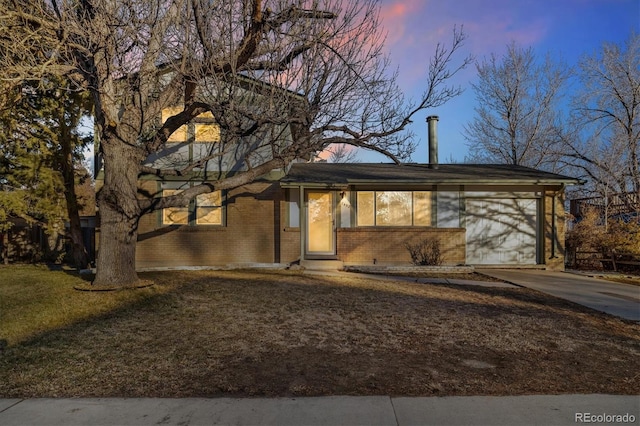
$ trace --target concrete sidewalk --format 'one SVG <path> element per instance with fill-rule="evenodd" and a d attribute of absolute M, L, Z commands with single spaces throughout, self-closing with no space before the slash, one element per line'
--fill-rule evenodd
<path fill-rule="evenodd" d="M 606 280 L 564 272 L 557 272 L 542 270 L 524 270 L 482 269 L 478 272 L 524 287 L 533 289 L 589 307 L 593 309 L 633 321 L 640 321 L 640 286 L 611 282 Z"/>
<path fill-rule="evenodd" d="M 375 396 L 369 397 L 345 396 L 296 398 L 250 399 L 217 398 L 211 399 L 122 399 L 118 398 L 96 399 L 0 399 L 0 424 L 5 426 L 20 425 L 184 425 L 390 425 L 394 426 L 411 425 L 573 425 L 581 423 L 614 424 L 638 424 L 640 416 L 640 396 L 590 395 L 571 395 L 494 397 L 402 397 Z"/>

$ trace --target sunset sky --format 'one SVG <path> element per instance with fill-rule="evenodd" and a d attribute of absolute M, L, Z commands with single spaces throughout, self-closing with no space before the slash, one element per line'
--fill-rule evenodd
<path fill-rule="evenodd" d="M 468 39 L 459 58 L 471 53 L 479 61 L 493 53 L 501 57 L 507 44 L 512 40 L 524 47 L 532 46 L 537 56 L 542 57 L 548 53 L 565 61 L 570 65 L 576 65 L 581 55 L 596 52 L 604 42 L 624 43 L 631 31 L 640 32 L 640 0 L 426 0 L 382 0 L 382 18 L 388 36 L 386 45 L 394 66 L 399 68 L 401 87 L 409 97 L 419 98 L 423 91 L 423 80 L 437 41 L 449 44 L 454 26 L 463 26 Z M 438 109 L 423 112 L 417 116 L 411 128 L 420 144 L 412 159 L 416 162 L 427 162 L 427 156 L 425 119 L 427 115 L 439 115 L 439 162 L 463 161 L 468 149 L 462 134 L 463 126 L 473 119 L 474 111 L 474 94 L 469 84 L 477 79 L 475 66 L 471 66 L 454 81 L 465 89 L 464 94 Z M 379 155 L 368 153 L 359 153 L 360 161 L 389 161 Z"/>

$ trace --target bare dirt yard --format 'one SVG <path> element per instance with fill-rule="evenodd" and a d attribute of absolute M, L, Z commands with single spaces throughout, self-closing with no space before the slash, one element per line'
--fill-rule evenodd
<path fill-rule="evenodd" d="M 254 271 L 144 273 L 157 284 L 149 289 L 126 290 L 138 294 L 131 301 L 111 310 L 0 347 L 0 397 L 201 397 L 224 396 L 396 395 L 497 395 L 589 393 L 640 394 L 640 325 L 603 314 L 527 289 L 425 284 Z M 109 295 L 75 293 L 72 297 L 95 301 Z"/>

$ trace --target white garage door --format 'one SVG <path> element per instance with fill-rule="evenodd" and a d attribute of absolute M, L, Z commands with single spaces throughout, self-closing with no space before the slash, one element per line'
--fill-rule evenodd
<path fill-rule="evenodd" d="M 536 264 L 537 256 L 537 199 L 467 199 L 466 208 L 467 264 L 498 264 L 521 265 Z"/>

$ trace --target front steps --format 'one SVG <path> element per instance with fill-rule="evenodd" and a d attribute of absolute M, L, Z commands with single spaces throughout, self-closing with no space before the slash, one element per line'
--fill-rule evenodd
<path fill-rule="evenodd" d="M 342 270 L 344 266 L 344 262 L 337 260 L 300 260 L 300 266 L 306 269 L 311 270 Z"/>

